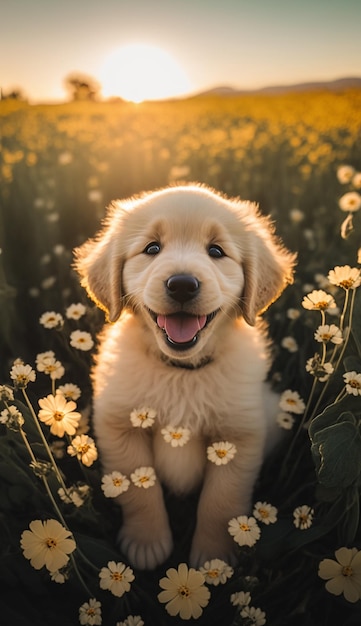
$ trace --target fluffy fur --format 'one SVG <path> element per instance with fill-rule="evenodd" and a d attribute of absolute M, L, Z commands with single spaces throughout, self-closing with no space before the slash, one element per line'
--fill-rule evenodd
<path fill-rule="evenodd" d="M 106 312 L 110 322 L 103 331 L 93 373 L 94 393 L 94 427 L 104 472 L 120 471 L 128 476 L 139 466 L 153 466 L 158 479 L 154 487 L 144 490 L 133 485 L 118 498 L 124 518 L 119 537 L 122 548 L 135 568 L 150 569 L 165 561 L 172 551 L 172 538 L 162 493 L 162 482 L 177 494 L 185 494 L 201 486 L 196 526 L 189 560 L 195 567 L 214 557 L 232 561 L 235 544 L 227 531 L 230 518 L 249 512 L 253 488 L 265 453 L 275 436 L 275 414 L 277 399 L 265 382 L 268 366 L 268 339 L 257 318 L 290 282 L 295 259 L 274 236 L 269 220 L 261 216 L 254 204 L 227 198 L 204 186 L 187 185 L 167 188 L 113 204 L 102 232 L 76 251 L 76 267 L 90 296 Z M 237 447 L 236 456 L 227 464 L 218 466 L 207 460 L 206 446 L 219 441 L 230 441 Z M 184 447 L 173 447 L 164 440 L 160 430 L 168 425 L 188 427 L 192 436 Z M 134 428 L 130 420 L 131 410 L 147 405 L 158 412 L 152 429 Z"/>

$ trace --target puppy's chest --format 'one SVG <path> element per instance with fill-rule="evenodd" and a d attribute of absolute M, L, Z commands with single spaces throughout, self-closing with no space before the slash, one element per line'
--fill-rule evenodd
<path fill-rule="evenodd" d="M 247 422 L 251 423 L 259 412 L 262 394 L 262 388 L 260 384 L 242 384 L 238 381 L 232 381 L 232 377 L 224 379 L 220 376 L 215 382 L 213 375 L 198 376 L 197 372 L 187 372 L 182 375 L 170 375 L 148 380 L 148 385 L 143 377 L 142 388 L 137 390 L 138 402 L 155 410 L 157 415 L 156 422 L 159 428 L 165 428 L 169 426 L 189 429 L 194 434 L 211 436 L 235 429 L 240 430 L 242 423 L 247 429 Z"/>

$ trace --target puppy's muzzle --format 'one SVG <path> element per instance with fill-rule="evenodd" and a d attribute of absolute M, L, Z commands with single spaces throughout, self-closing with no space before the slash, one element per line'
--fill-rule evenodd
<path fill-rule="evenodd" d="M 191 300 L 197 296 L 200 290 L 200 284 L 197 278 L 189 274 L 176 274 L 168 278 L 165 284 L 167 294 L 174 300 L 182 304 L 183 304 Z"/>

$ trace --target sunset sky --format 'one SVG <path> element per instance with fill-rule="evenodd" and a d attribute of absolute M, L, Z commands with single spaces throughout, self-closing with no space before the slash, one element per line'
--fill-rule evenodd
<path fill-rule="evenodd" d="M 361 0 L 101 0 L 5 0 L 1 6 L 0 83 L 4 92 L 19 87 L 32 102 L 62 100 L 66 95 L 62 80 L 72 72 L 78 71 L 108 83 L 103 95 L 117 95 L 136 99 L 164 97 L 194 92 L 219 85 L 228 85 L 246 89 L 278 84 L 289 84 L 313 80 L 326 80 L 348 76 L 361 76 Z M 138 92 L 134 95 L 125 93 L 128 82 L 137 82 Z"/>

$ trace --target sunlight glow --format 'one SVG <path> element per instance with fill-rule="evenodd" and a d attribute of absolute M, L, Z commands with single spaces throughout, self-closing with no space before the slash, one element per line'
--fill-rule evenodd
<path fill-rule="evenodd" d="M 102 93 L 105 98 L 114 97 L 120 97 L 130 101 L 137 102 L 169 98 L 185 94 L 190 91 L 191 86 L 185 72 L 175 59 L 168 53 L 160 48 L 151 45 L 134 43 L 116 49 L 107 57 L 97 77 L 102 86 Z"/>

